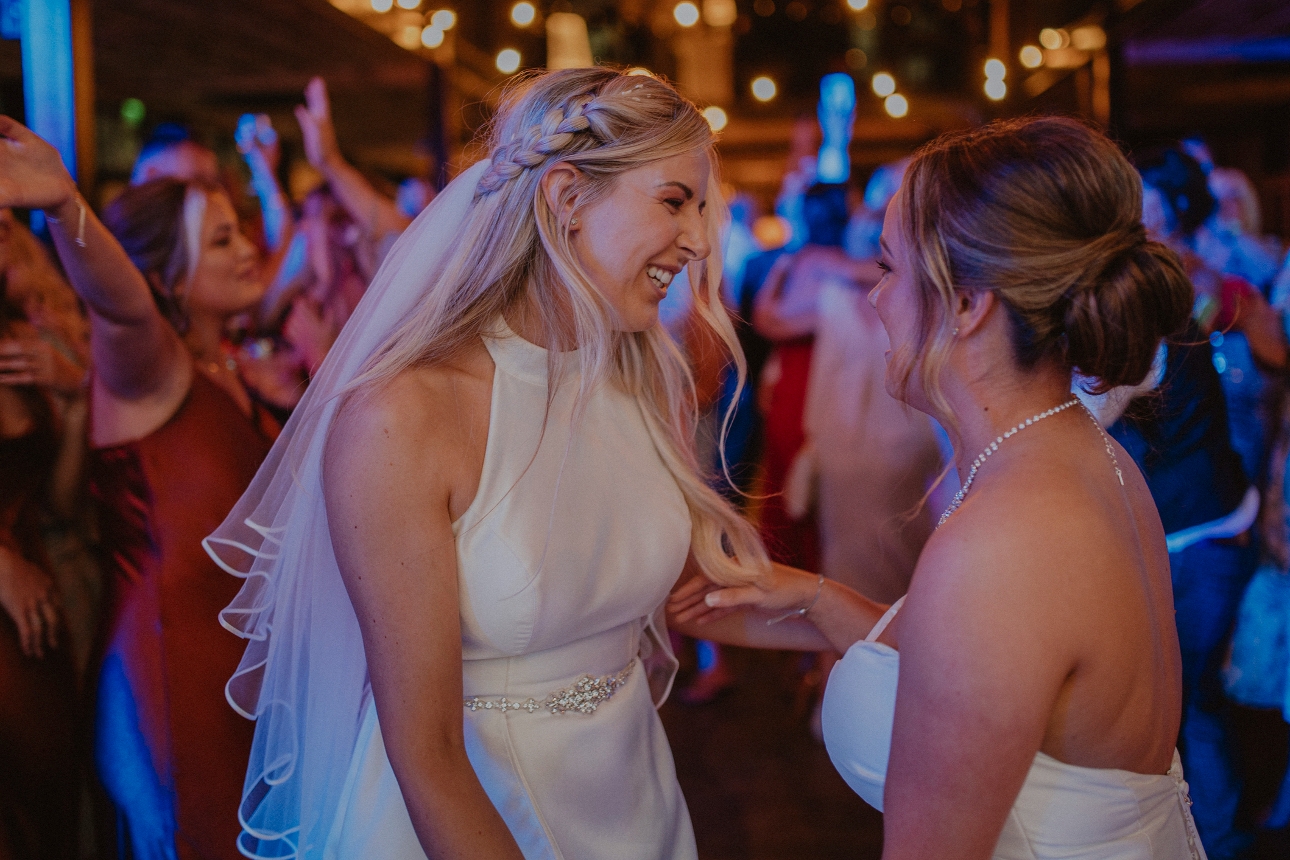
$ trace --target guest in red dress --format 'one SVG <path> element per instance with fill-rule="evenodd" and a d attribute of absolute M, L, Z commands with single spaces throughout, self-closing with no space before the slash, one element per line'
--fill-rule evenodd
<path fill-rule="evenodd" d="M 222 687 L 239 662 L 243 643 L 218 625 L 217 614 L 237 591 L 240 583 L 217 568 L 205 555 L 199 541 L 222 521 L 267 452 L 276 428 L 243 382 L 223 334 L 230 318 L 255 306 L 264 293 L 257 250 L 240 232 L 232 204 L 222 189 L 195 181 L 159 179 L 126 189 L 107 210 L 111 233 L 88 210 L 54 149 L 12 119 L 0 119 L 0 205 L 44 209 L 67 276 L 89 310 L 94 371 L 91 386 L 92 491 L 101 508 L 110 602 L 97 700 L 96 758 L 104 785 L 116 807 L 120 841 L 134 858 L 236 858 L 237 813 L 253 727 L 226 704 Z"/>

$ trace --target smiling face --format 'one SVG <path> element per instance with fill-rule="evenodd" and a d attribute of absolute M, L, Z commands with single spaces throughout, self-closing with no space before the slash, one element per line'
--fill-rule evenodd
<path fill-rule="evenodd" d="M 251 309 L 263 296 L 266 287 L 261 277 L 258 249 L 240 231 L 232 204 L 224 194 L 216 192 L 207 196 L 200 234 L 200 253 L 191 277 L 186 285 L 186 304 L 190 314 L 229 316 Z"/>
<path fill-rule="evenodd" d="M 579 224 L 571 228 L 572 247 L 592 283 L 618 314 L 614 326 L 624 331 L 643 331 L 658 323 L 658 308 L 676 274 L 690 262 L 706 258 L 710 251 L 704 216 L 710 168 L 707 153 L 698 151 L 655 161 L 619 174 L 606 195 L 574 212 Z"/>
<path fill-rule="evenodd" d="M 869 294 L 868 300 L 875 309 L 886 331 L 890 344 L 886 357 L 885 388 L 891 396 L 923 411 L 928 411 L 918 373 L 918 357 L 921 347 L 922 308 L 911 262 L 911 250 L 899 227 L 902 205 L 899 193 L 888 206 L 880 240 L 881 251 L 878 263 L 884 274 Z"/>

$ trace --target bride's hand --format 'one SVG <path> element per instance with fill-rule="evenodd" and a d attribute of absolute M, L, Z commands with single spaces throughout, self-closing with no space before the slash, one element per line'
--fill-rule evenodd
<path fill-rule="evenodd" d="M 673 592 L 668 601 L 668 611 L 679 622 L 707 623 L 742 608 L 758 610 L 771 614 L 780 614 L 809 607 L 819 591 L 819 575 L 776 564 L 755 584 L 733 587 L 723 587 L 713 583 L 700 576 L 693 577 Z"/>
<path fill-rule="evenodd" d="M 75 200 L 76 186 L 55 148 L 12 118 L 0 116 L 0 207 L 9 207 L 48 210 L 57 217 L 62 217 L 55 211 Z"/>

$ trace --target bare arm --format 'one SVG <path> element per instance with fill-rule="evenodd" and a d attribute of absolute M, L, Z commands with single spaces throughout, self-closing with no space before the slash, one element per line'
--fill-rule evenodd
<path fill-rule="evenodd" d="M 0 206 L 43 209 L 49 217 L 54 243 L 71 283 L 89 309 L 91 325 L 91 351 L 96 374 L 109 393 L 123 400 L 181 399 L 191 379 L 192 362 L 177 334 L 157 309 L 144 279 L 121 247 L 78 196 L 75 187 L 56 150 L 16 121 L 0 116 Z"/>
<path fill-rule="evenodd" d="M 522 858 L 518 847 L 475 775 L 464 748 L 462 663 L 455 539 L 451 527 L 450 503 L 463 449 L 455 417 L 452 385 L 427 387 L 405 375 L 371 397 L 350 400 L 340 412 L 329 440 L 324 463 L 324 484 L 328 519 L 339 566 L 361 627 L 373 693 L 387 751 L 420 843 L 430 858 Z"/>
<path fill-rule="evenodd" d="M 970 531 L 981 526 L 965 520 L 944 527 L 920 558 L 909 599 L 899 617 L 900 676 L 884 802 L 884 860 L 910 860 L 934 857 L 949 860 L 988 860 L 1042 741 L 1064 680 L 1073 668 L 1061 618 L 1048 611 L 1056 603 L 1035 593 L 1047 586 L 1033 573 L 1035 556 L 1011 528 L 1008 534 L 990 533 L 989 540 L 974 538 Z"/>
<path fill-rule="evenodd" d="M 776 261 L 767 276 L 766 281 L 754 300 L 752 326 L 759 334 L 773 341 L 789 340 L 813 333 L 815 329 L 815 314 L 813 309 L 793 309 L 786 301 L 787 287 L 796 255 L 785 255 Z"/>
<path fill-rule="evenodd" d="M 330 112 L 330 105 L 325 82 L 320 78 L 313 78 L 305 89 L 306 105 L 297 107 L 295 112 L 302 131 L 306 155 L 311 165 L 323 174 L 340 203 L 357 223 L 366 228 L 376 238 L 405 229 L 411 221 L 401 214 L 394 202 L 378 192 L 362 174 L 345 160 L 340 152 Z"/>
<path fill-rule="evenodd" d="M 690 636 L 746 647 L 818 651 L 832 650 L 842 654 L 853 644 L 866 636 L 886 608 L 834 581 L 825 580 L 821 588 L 818 575 L 774 563 L 770 573 L 756 585 L 724 589 L 704 579 L 691 559 L 679 585 L 669 601 L 669 627 Z M 806 617 L 792 616 L 769 626 L 767 621 L 809 606 Z"/>

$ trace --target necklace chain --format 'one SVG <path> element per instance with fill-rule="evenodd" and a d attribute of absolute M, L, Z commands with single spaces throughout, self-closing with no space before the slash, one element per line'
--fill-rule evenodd
<path fill-rule="evenodd" d="M 980 469 L 991 455 L 998 450 L 1001 444 L 1027 427 L 1081 403 L 1077 397 L 1072 397 L 1069 401 L 1033 416 L 1019 423 L 990 443 L 973 461 L 966 479 L 937 523 L 937 529 L 959 508 L 969 491 Z M 1120 484 L 1124 484 L 1123 476 L 1109 438 L 1094 415 L 1085 407 L 1085 411 L 1094 422 L 1102 436 L 1107 451 Z"/>

